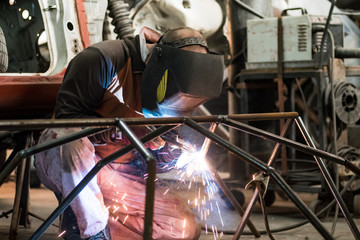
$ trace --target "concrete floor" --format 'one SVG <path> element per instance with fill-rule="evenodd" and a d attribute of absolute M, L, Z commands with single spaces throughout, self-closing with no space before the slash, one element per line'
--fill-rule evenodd
<path fill-rule="evenodd" d="M 303 217 L 290 201 L 283 200 L 281 197 L 277 196 L 275 203 L 271 207 L 267 208 L 268 212 L 268 218 L 272 229 L 288 226 L 303 221 Z M 30 196 L 31 212 L 45 219 L 46 219 L 57 206 L 57 202 L 52 192 L 43 187 L 31 189 Z M 232 239 L 233 235 L 223 235 L 219 233 L 222 231 L 235 231 L 241 217 L 233 211 L 226 208 L 225 202 L 220 202 L 220 208 L 222 208 L 222 219 L 225 225 L 222 227 L 218 218 L 213 219 L 211 223 L 218 226 L 218 236 L 214 237 L 213 233 L 209 230 L 208 235 L 204 229 L 199 240 L 216 239 Z M 275 233 L 274 237 L 279 240 L 288 239 L 322 239 L 321 235 L 317 232 L 311 224 L 307 224 L 301 227 L 283 232 Z M 12 208 L 15 191 L 15 184 L 12 180 L 0 186 L 0 213 L 6 212 Z M 334 239 L 343 240 L 355 239 L 344 219 L 340 217 L 337 223 L 334 235 Z M 43 222 L 30 216 L 31 222 L 31 228 L 25 228 L 21 226 L 18 229 L 17 239 L 21 240 L 28 239 L 40 225 Z M 251 216 L 251 220 L 258 230 L 264 230 L 264 223 L 259 204 L 257 204 Z M 11 213 L 8 219 L 4 217 L 0 218 L 0 239 L 9 239 L 9 230 L 11 218 Z M 58 239 L 58 229 L 51 225 L 40 239 L 53 240 Z M 307 205 L 317 198 L 317 194 L 304 193 L 298 194 Z M 328 218 L 323 221 L 324 226 L 330 231 L 332 223 L 332 218 Z M 247 204 L 251 196 L 251 190 L 244 191 Z M 253 235 L 243 235 L 240 239 L 256 239 Z M 269 239 L 267 235 L 262 235 L 259 240 Z M 357 225 L 360 226 L 360 219 L 354 219 Z M 58 219 L 53 223 L 58 224 Z M 245 232 L 249 231 L 246 227 Z"/>

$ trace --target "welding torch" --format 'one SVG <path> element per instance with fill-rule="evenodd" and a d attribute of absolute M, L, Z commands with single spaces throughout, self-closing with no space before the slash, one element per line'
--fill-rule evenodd
<path fill-rule="evenodd" d="M 166 142 L 176 146 L 180 149 L 190 152 L 194 152 L 197 150 L 190 144 L 180 140 L 177 134 L 176 133 L 176 138 L 170 137 L 165 134 L 166 135 L 161 135 L 160 138 Z M 154 131 L 156 128 L 157 127 L 151 126 L 146 126 L 150 131 Z"/>

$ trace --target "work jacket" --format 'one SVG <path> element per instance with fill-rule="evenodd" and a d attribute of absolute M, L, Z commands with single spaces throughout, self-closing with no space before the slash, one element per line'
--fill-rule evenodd
<path fill-rule="evenodd" d="M 128 38 L 121 40 L 108 40 L 97 43 L 85 49 L 71 60 L 66 70 L 62 84 L 58 93 L 55 110 L 55 119 L 62 119 L 89 118 L 109 118 L 142 117 L 141 94 L 141 76 L 145 66 L 140 55 L 139 39 L 137 35 L 135 38 Z M 96 153 L 103 158 L 116 151 L 129 143 L 123 136 L 114 136 L 113 130 L 91 139 L 95 143 Z M 126 162 L 132 160 L 133 152 L 118 159 L 119 162 Z M 144 131 L 138 130 L 137 135 L 145 135 Z"/>

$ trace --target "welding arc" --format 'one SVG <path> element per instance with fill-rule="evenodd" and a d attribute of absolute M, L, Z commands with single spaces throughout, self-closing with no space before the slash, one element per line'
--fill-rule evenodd
<path fill-rule="evenodd" d="M 194 152 L 194 149 L 192 149 L 184 144 L 181 143 L 174 139 L 170 137 L 168 137 L 164 135 L 162 135 L 161 138 L 165 141 L 178 147 L 183 150 L 190 152 Z"/>
<path fill-rule="evenodd" d="M 183 150 L 190 152 L 194 152 L 196 150 L 194 149 L 193 149 L 185 144 L 180 143 L 180 142 L 173 138 L 169 137 L 165 135 L 161 135 L 160 137 L 166 142 L 167 142 L 178 147 Z M 157 129 L 153 126 L 146 126 L 146 128 L 150 130 L 151 131 L 153 131 Z"/>
<path fill-rule="evenodd" d="M 285 227 L 279 228 L 271 229 L 271 233 L 276 233 L 291 230 L 302 226 L 310 222 L 307 220 L 305 220 L 305 221 L 291 225 Z M 341 197 L 343 195 L 350 186 L 351 184 L 357 177 L 356 175 L 353 175 L 344 187 L 340 193 Z M 318 217 L 330 208 L 335 204 L 335 199 L 334 199 L 326 206 L 317 213 L 315 215 Z M 235 231 L 221 231 L 226 235 L 231 235 L 235 234 Z M 245 231 L 241 233 L 245 235 L 252 235 L 253 233 L 249 231 Z M 267 234 L 267 231 L 265 230 L 258 230 L 260 234 Z M 207 230 L 202 226 L 201 227 L 203 230 Z"/>

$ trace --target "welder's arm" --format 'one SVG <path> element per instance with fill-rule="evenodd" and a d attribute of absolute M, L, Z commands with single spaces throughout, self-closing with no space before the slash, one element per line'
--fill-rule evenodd
<path fill-rule="evenodd" d="M 130 142 L 123 132 L 121 132 L 118 128 L 114 127 L 107 131 L 94 135 L 90 137 L 89 138 L 92 143 L 98 145 L 105 145 L 106 143 L 113 142 L 121 142 L 126 145 L 130 144 Z M 139 138 L 140 138 L 150 132 L 147 128 L 140 126 L 136 126 L 134 127 L 130 127 L 131 131 Z M 153 150 L 158 149 L 164 146 L 165 143 L 158 142 L 158 138 L 154 140 L 149 142 L 145 144 L 145 146 Z"/>
<path fill-rule="evenodd" d="M 94 118 L 101 117 L 94 111 L 102 99 L 106 89 L 112 78 L 111 76 L 117 74 L 112 70 L 106 71 L 102 65 L 104 65 L 101 54 L 95 49 L 85 49 L 74 58 L 71 61 L 68 66 L 61 86 L 58 93 L 55 110 L 55 118 L 71 119 L 76 118 Z"/>
<path fill-rule="evenodd" d="M 55 118 L 69 119 L 80 118 L 92 118 L 101 117 L 95 111 L 103 98 L 106 90 L 117 73 L 125 64 L 129 56 L 124 50 L 123 41 L 114 40 L 112 41 L 108 41 L 100 42 L 85 49 L 71 60 L 66 70 L 63 81 L 58 93 L 55 108 Z"/>
<path fill-rule="evenodd" d="M 176 130 L 173 130 L 160 137 L 165 141 L 165 145 L 161 148 L 154 151 L 152 151 L 152 153 L 157 160 L 157 172 L 160 173 L 166 172 L 174 168 L 177 162 L 177 161 L 183 152 L 184 151 L 189 151 L 191 152 L 195 150 L 193 146 L 189 144 L 184 140 L 180 138 L 179 138 L 178 134 Z"/>
<path fill-rule="evenodd" d="M 167 172 L 174 168 L 176 164 L 178 159 L 181 155 L 184 150 L 189 151 L 189 147 L 184 148 L 184 143 L 179 139 L 176 131 L 171 131 L 161 136 L 161 141 L 160 148 L 153 149 L 149 148 L 150 153 L 154 156 L 157 161 L 156 169 L 158 173 L 162 173 Z M 147 168 L 146 160 L 140 153 L 136 151 L 136 156 L 130 164 L 132 165 L 141 172 L 145 173 Z M 167 136 L 164 138 L 169 141 L 164 141 L 162 137 Z M 157 141 L 158 139 L 152 140 Z"/>
<path fill-rule="evenodd" d="M 66 70 L 63 81 L 57 96 L 55 111 L 55 118 L 69 119 L 80 118 L 98 118 L 102 117 L 94 111 L 99 105 L 104 96 L 105 92 L 112 80 L 120 69 L 124 66 L 125 62 L 128 57 L 124 52 L 121 41 L 110 41 L 97 43 L 95 47 L 90 47 L 85 49 L 74 58 L 70 62 Z M 96 144 L 103 144 L 120 140 L 115 127 L 109 131 L 105 132 L 89 137 L 92 142 Z"/>
<path fill-rule="evenodd" d="M 162 148 L 155 150 L 150 150 L 151 154 L 157 159 L 157 164 L 156 169 L 157 173 L 163 173 L 168 171 L 172 169 L 176 164 L 178 158 L 180 157 L 182 150 L 178 148 L 173 146 L 172 144 L 166 143 L 165 144 Z"/>

